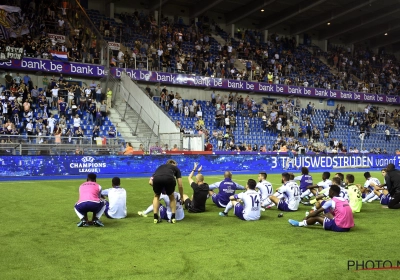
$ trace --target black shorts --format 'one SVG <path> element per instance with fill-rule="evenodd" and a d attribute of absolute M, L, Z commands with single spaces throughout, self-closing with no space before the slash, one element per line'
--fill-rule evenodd
<path fill-rule="evenodd" d="M 176 181 L 174 177 L 169 177 L 159 176 L 153 178 L 153 190 L 155 194 L 159 195 L 162 193 L 166 193 L 164 194 L 170 195 L 174 193 L 176 185 Z"/>
<path fill-rule="evenodd" d="M 188 210 L 192 208 L 192 202 L 188 197 L 184 202 L 185 209 Z"/>

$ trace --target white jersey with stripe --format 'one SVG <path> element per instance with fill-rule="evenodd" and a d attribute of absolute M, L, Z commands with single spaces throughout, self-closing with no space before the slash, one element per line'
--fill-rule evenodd
<path fill-rule="evenodd" d="M 182 220 L 184 217 L 184 212 L 181 199 L 180 200 L 180 195 L 178 192 L 174 192 L 174 194 L 176 202 L 176 208 L 175 219 L 178 220 Z M 170 219 L 172 214 L 171 208 L 170 205 L 170 201 L 169 196 L 165 194 L 161 194 L 160 196 L 160 200 L 164 200 L 166 208 L 167 208 L 167 213 L 168 219 Z"/>
<path fill-rule="evenodd" d="M 371 177 L 369 179 L 368 178 L 364 184 L 364 188 L 368 188 L 373 191 L 374 190 L 374 186 L 373 185 L 379 186 L 380 184 L 380 183 L 379 179 Z"/>
<path fill-rule="evenodd" d="M 284 199 L 287 201 L 289 209 L 295 211 L 298 209 L 300 201 L 300 189 L 297 183 L 293 181 L 288 181 L 279 188 L 277 192 L 284 195 Z"/>
<path fill-rule="evenodd" d="M 332 181 L 329 179 L 325 179 L 327 180 L 324 180 L 320 182 L 317 184 L 318 186 L 323 188 L 324 189 L 328 188 L 329 189 L 332 184 Z"/>
<path fill-rule="evenodd" d="M 261 215 L 261 196 L 259 192 L 258 191 L 249 189 L 245 192 L 240 193 L 234 196 L 244 201 L 243 202 L 243 216 L 245 220 L 259 220 Z"/>
<path fill-rule="evenodd" d="M 271 183 L 265 180 L 263 180 L 257 184 L 256 187 L 259 191 L 261 196 L 261 201 L 265 201 L 273 192 L 273 188 Z"/>

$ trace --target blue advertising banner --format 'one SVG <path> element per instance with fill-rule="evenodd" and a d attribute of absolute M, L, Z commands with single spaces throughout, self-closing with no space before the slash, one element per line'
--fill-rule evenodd
<path fill-rule="evenodd" d="M 253 92 L 258 93 L 270 93 L 310 97 L 326 99 L 349 100 L 376 103 L 385 103 L 400 104 L 400 98 L 397 96 L 393 96 L 352 92 L 346 91 L 285 85 L 233 80 L 172 73 L 168 73 L 112 67 L 110 71 L 115 77 L 120 77 L 124 70 L 134 80 L 148 82 L 197 87 Z M 0 62 L 0 68 L 6 69 L 26 71 L 39 71 L 53 73 L 60 73 L 68 75 L 73 75 L 95 77 L 100 78 L 106 74 L 104 66 L 100 65 L 37 59 L 33 58 L 24 58 L 21 60 L 11 60 Z"/>
<path fill-rule="evenodd" d="M 204 172 L 215 171 L 249 171 L 249 173 L 264 171 L 280 171 L 286 164 L 288 156 L 255 154 L 251 155 L 247 154 L 223 155 L 158 155 L 152 156 L 148 155 L 140 156 L 0 156 L 0 176 L 43 176 L 66 175 L 82 175 L 91 172 L 102 174 L 136 174 L 153 173 L 159 165 L 163 164 L 170 158 L 176 160 L 182 172 L 187 173 L 191 171 L 194 162 L 199 162 L 203 167 Z M 400 163 L 400 156 L 394 155 L 350 155 L 309 155 L 299 156 L 295 158 L 294 166 L 291 162 L 289 168 L 295 168 L 308 167 L 312 170 L 328 171 L 341 168 L 385 168 L 387 164 L 392 163 L 399 167 Z"/>

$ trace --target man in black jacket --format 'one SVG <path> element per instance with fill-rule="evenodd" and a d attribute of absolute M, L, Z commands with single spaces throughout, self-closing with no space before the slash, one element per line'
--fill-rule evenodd
<path fill-rule="evenodd" d="M 388 205 L 388 208 L 395 209 L 399 209 L 400 207 L 400 171 L 395 169 L 395 168 L 394 164 L 388 164 L 387 169 L 387 173 L 385 177 L 386 185 L 390 195 L 393 198 L 389 201 Z"/>

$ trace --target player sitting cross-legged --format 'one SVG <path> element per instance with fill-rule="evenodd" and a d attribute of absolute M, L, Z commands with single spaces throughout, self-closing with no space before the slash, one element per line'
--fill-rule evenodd
<path fill-rule="evenodd" d="M 239 219 L 248 221 L 255 220 L 259 220 L 261 215 L 260 193 L 255 190 L 256 186 L 256 181 L 252 179 L 249 179 L 246 186 L 246 191 L 241 193 L 230 196 L 230 201 L 227 205 L 224 211 L 219 213 L 220 216 L 227 216 L 230 209 L 234 208 L 234 215 L 238 217 Z M 238 201 L 239 200 L 243 201 L 243 205 Z"/>
<path fill-rule="evenodd" d="M 336 185 L 332 185 L 329 190 L 329 197 L 331 197 L 331 200 L 327 201 L 323 204 L 321 208 L 311 213 L 301 222 L 290 219 L 288 222 L 292 225 L 298 227 L 304 227 L 318 223 L 323 224 L 323 228 L 326 230 L 330 230 L 338 232 L 346 232 L 350 230 L 354 226 L 354 222 L 352 210 L 347 200 L 339 196 L 341 191 L 340 187 Z M 324 212 L 325 216 L 319 216 Z"/>
<path fill-rule="evenodd" d="M 226 207 L 230 200 L 230 196 L 234 195 L 236 190 L 245 190 L 245 187 L 244 187 L 233 181 L 232 180 L 232 173 L 229 171 L 225 171 L 224 174 L 224 180 L 216 183 L 211 184 L 209 187 L 210 189 L 209 194 L 217 207 L 224 208 Z M 213 192 L 216 189 L 218 189 L 218 193 Z"/>
<path fill-rule="evenodd" d="M 391 200 L 391 196 L 390 196 L 389 192 L 386 187 L 386 183 L 378 186 L 375 186 L 373 191 L 375 195 L 377 195 L 380 201 L 380 204 L 385 205 L 385 206 L 388 205 L 390 200 Z M 385 177 L 387 172 L 386 168 L 385 168 L 381 170 L 382 175 Z M 383 207 L 385 208 L 387 207 Z"/>
<path fill-rule="evenodd" d="M 379 199 L 379 196 L 374 193 L 374 191 L 375 189 L 380 187 L 380 183 L 379 179 L 375 178 L 371 176 L 370 172 L 365 172 L 364 175 L 366 181 L 364 184 L 364 186 L 361 191 L 364 195 L 365 193 L 365 197 L 362 201 L 363 203 L 367 202 L 371 202 Z"/>
<path fill-rule="evenodd" d="M 290 180 L 291 175 L 285 171 L 282 175 L 282 181 L 283 185 L 279 188 L 277 190 L 275 194 L 270 196 L 269 200 L 277 205 L 277 208 L 282 211 L 297 211 L 299 206 L 300 200 L 300 189 L 298 185 L 294 180 Z"/>

